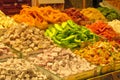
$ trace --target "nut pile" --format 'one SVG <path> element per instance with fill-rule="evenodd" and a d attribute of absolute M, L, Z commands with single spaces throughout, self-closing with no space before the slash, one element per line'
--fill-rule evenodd
<path fill-rule="evenodd" d="M 2 43 L 0 43 L 0 59 L 4 59 L 10 57 L 16 57 L 16 54 L 12 52 L 12 50 L 7 46 Z"/>
<path fill-rule="evenodd" d="M 44 33 L 44 31 L 39 29 L 35 27 L 28 27 L 27 25 L 21 24 L 22 25 L 10 27 L 4 34 L 1 39 L 2 42 L 8 45 L 9 45 L 17 50 L 23 52 L 24 54 L 22 55 L 28 55 L 25 53 L 28 53 L 32 51 L 35 51 L 39 49 L 44 48 L 50 45 L 51 43 L 51 41 L 47 38 L 45 38 Z"/>
<path fill-rule="evenodd" d="M 0 80 L 50 80 L 46 78 L 48 77 L 47 76 L 38 71 L 36 67 L 30 63 L 23 59 L 8 59 L 8 61 L 6 62 L 0 63 Z"/>
<path fill-rule="evenodd" d="M 116 31 L 116 32 L 120 34 L 120 21 L 118 20 L 114 20 L 107 23 Z"/>
<path fill-rule="evenodd" d="M 100 11 L 94 8 L 85 8 L 87 9 L 82 9 L 81 13 L 85 16 L 89 18 L 89 20 L 96 21 L 97 20 L 101 20 L 106 21 L 106 19 Z"/>
<path fill-rule="evenodd" d="M 84 25 L 89 22 L 90 23 L 88 18 L 81 13 L 79 9 L 71 8 L 67 9 L 66 9 L 62 12 L 66 12 L 65 13 L 69 15 L 67 16 L 70 16 L 74 22 L 75 22 L 80 25 Z"/>
<path fill-rule="evenodd" d="M 120 20 L 114 20 L 109 22 L 108 21 L 108 25 L 110 25 L 117 34 L 118 32 L 118 34 L 117 38 L 113 39 L 120 44 Z"/>
<path fill-rule="evenodd" d="M 33 62 L 33 63 L 43 67 L 48 70 L 55 74 L 59 75 L 61 77 L 69 76 L 70 75 L 85 71 L 90 70 L 96 67 L 95 65 L 92 65 L 83 58 L 81 58 L 75 54 L 73 53 L 72 52 L 70 49 L 63 49 L 59 47 L 53 46 L 50 47 L 52 48 L 48 48 L 41 51 L 42 52 L 37 55 L 33 56 L 29 56 L 28 59 L 29 61 Z"/>
<path fill-rule="evenodd" d="M 17 21 L 16 23 L 14 19 L 6 15 L 0 10 L 0 29 L 6 29 L 12 26 L 18 25 L 18 24 Z"/>

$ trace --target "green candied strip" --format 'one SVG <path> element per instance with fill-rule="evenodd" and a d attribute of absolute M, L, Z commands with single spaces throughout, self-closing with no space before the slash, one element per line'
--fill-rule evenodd
<path fill-rule="evenodd" d="M 54 35 L 57 33 L 56 29 L 54 27 L 50 27 L 49 29 L 52 33 Z"/>
<path fill-rule="evenodd" d="M 64 30 L 60 33 L 67 35 L 65 34 L 69 31 L 70 33 L 70 29 L 68 25 L 66 25 L 65 29 L 62 29 Z"/>
<path fill-rule="evenodd" d="M 52 36 L 56 35 L 57 31 L 54 27 L 54 25 L 49 25 L 49 27 L 45 32 L 45 36 L 54 37 Z"/>
<path fill-rule="evenodd" d="M 93 35 L 92 39 L 96 41 L 100 40 L 99 39 L 99 36 L 95 35 L 97 34 L 91 33 L 92 37 Z"/>
<path fill-rule="evenodd" d="M 69 24 L 67 22 L 63 22 L 61 25 L 63 29 Z"/>
<path fill-rule="evenodd" d="M 75 38 L 74 40 L 76 43 L 80 43 L 82 41 L 79 39 Z"/>
<path fill-rule="evenodd" d="M 45 33 L 46 36 L 52 37 L 53 35 L 53 34 L 48 28 Z"/>
<path fill-rule="evenodd" d="M 56 39 L 60 40 L 66 37 L 66 35 L 59 33 L 58 35 L 57 33 Z"/>
<path fill-rule="evenodd" d="M 90 30 L 83 26 L 82 25 L 80 31 L 85 34 L 89 34 L 90 32 Z"/>
<path fill-rule="evenodd" d="M 60 24 L 55 24 L 48 28 L 48 32 L 46 29 L 46 32 L 49 37 L 51 37 L 52 40 L 57 44 L 63 47 L 72 48 L 74 48 L 80 46 L 82 42 L 86 41 L 87 43 L 87 41 L 92 42 L 96 41 L 96 35 L 95 35 L 88 29 L 83 26 L 80 26 L 75 23 L 71 20 L 66 21 L 68 22 L 64 22 Z"/>
<path fill-rule="evenodd" d="M 67 40 L 74 39 L 75 37 L 75 35 L 71 35 L 65 38 L 66 39 L 61 39 L 62 41 Z"/>
<path fill-rule="evenodd" d="M 81 32 L 78 32 L 77 37 L 76 38 L 81 40 L 82 41 L 87 41 L 88 40 L 88 36 L 85 34 Z"/>
<path fill-rule="evenodd" d="M 58 24 L 54 24 L 54 28 L 59 31 L 63 31 L 62 27 Z"/>
<path fill-rule="evenodd" d="M 65 41 L 61 41 L 61 46 L 67 48 L 74 48 L 78 46 L 80 44 L 77 44 L 73 42 L 71 42 L 71 40 L 66 41 L 68 40 L 63 40 Z"/>
<path fill-rule="evenodd" d="M 61 41 L 60 41 L 54 36 L 53 35 L 52 39 L 54 42 L 60 45 L 61 43 Z"/>
<path fill-rule="evenodd" d="M 78 46 L 79 45 L 75 43 L 71 43 L 68 45 L 65 46 L 69 48 L 74 48 Z"/>
<path fill-rule="evenodd" d="M 71 20 L 68 20 L 67 22 L 70 28 L 71 27 L 73 29 L 79 29 L 81 27 L 75 23 Z"/>

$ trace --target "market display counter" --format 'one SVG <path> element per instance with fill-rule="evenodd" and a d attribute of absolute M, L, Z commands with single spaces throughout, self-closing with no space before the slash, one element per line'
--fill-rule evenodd
<path fill-rule="evenodd" d="M 24 5 L 20 13 L 12 16 L 5 15 L 1 10 L 0 13 L 0 50 L 0 76 L 0 80 L 4 79 L 5 80 L 10 77 L 11 80 L 16 80 L 16 79 L 20 80 L 24 79 L 31 80 L 108 80 L 106 79 L 113 80 L 119 80 L 120 66 L 120 20 L 120 15 L 113 9 L 106 8 L 102 7 L 98 8 L 88 8 L 80 10 L 75 8 L 71 8 L 60 11 L 49 6 L 41 7 L 33 7 Z"/>

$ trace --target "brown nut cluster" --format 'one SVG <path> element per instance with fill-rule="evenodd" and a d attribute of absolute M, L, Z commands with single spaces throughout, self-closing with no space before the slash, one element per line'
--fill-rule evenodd
<path fill-rule="evenodd" d="M 73 21 L 80 25 L 84 25 L 89 22 L 89 19 L 81 13 L 80 14 L 80 10 L 78 9 L 72 8 L 68 8 L 70 9 L 66 9 L 62 12 L 64 12 L 69 16 L 70 16 Z"/>

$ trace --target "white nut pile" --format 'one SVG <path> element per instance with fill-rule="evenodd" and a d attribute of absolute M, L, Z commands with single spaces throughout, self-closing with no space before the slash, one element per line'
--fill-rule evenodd
<path fill-rule="evenodd" d="M 0 43 L 0 59 L 3 59 L 11 57 L 17 57 L 17 55 L 15 53 L 14 54 L 10 48 L 2 43 Z"/>
<path fill-rule="evenodd" d="M 114 20 L 110 22 L 107 23 L 118 33 L 120 33 L 120 21 L 118 20 Z"/>
<path fill-rule="evenodd" d="M 46 78 L 48 77 L 47 76 L 42 74 L 42 73 L 38 71 L 36 67 L 27 61 L 23 59 L 8 59 L 8 61 L 6 62 L 0 63 L 0 80 L 50 80 Z"/>
<path fill-rule="evenodd" d="M 52 47 L 47 49 L 43 49 L 43 51 L 40 51 L 43 53 L 40 53 L 37 55 L 32 56 L 28 57 L 28 61 L 29 60 L 35 64 L 39 65 L 40 66 L 45 67 L 45 69 L 46 69 L 52 72 L 52 73 L 60 75 L 60 77 L 64 77 L 67 76 L 81 72 L 85 71 L 90 70 L 96 67 L 95 65 L 92 65 L 84 59 L 82 58 L 81 58 L 75 54 L 73 53 L 72 52 L 70 49 L 63 49 L 59 47 L 53 46 Z"/>
<path fill-rule="evenodd" d="M 6 44 L 10 45 L 17 50 L 23 52 L 23 53 L 27 53 L 29 52 L 38 50 L 42 48 L 48 47 L 51 43 L 52 42 L 47 39 L 49 38 L 45 38 L 44 33 L 44 31 L 39 29 L 35 27 L 32 27 L 22 24 L 18 26 L 16 26 L 10 27 L 4 34 L 1 39 L 2 42 Z M 25 55 L 27 54 L 22 54 Z"/>
<path fill-rule="evenodd" d="M 6 29 L 12 26 L 18 25 L 18 24 L 17 21 L 16 23 L 14 19 L 8 16 L 6 16 L 0 9 L 0 29 Z"/>

